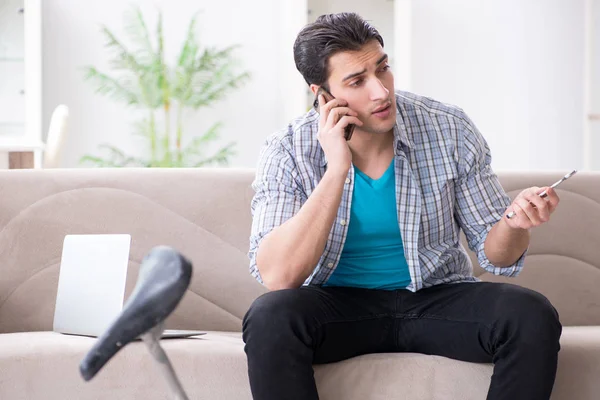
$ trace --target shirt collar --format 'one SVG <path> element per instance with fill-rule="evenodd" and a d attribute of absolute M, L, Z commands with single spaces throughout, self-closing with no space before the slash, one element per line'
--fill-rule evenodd
<path fill-rule="evenodd" d="M 401 148 L 401 145 L 403 145 L 412 150 L 413 145 L 409 138 L 408 134 L 408 130 L 405 121 L 405 116 L 406 110 L 402 106 L 402 104 L 399 100 L 398 95 L 396 95 L 396 102 L 397 110 L 396 119 L 396 123 L 394 127 L 394 132 L 396 148 L 396 155 Z"/>

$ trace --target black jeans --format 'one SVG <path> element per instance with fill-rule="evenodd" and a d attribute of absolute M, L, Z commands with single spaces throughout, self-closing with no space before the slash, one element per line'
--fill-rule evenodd
<path fill-rule="evenodd" d="M 477 282 L 438 285 L 415 293 L 405 290 L 388 291 L 351 288 L 335 288 L 307 287 L 269 292 L 256 299 L 243 319 L 243 332 L 251 389 L 254 400 L 283 399 L 319 399 L 311 365 L 339 361 L 367 353 L 412 352 L 444 356 L 453 359 L 479 363 L 495 363 L 487 400 L 546 400 L 550 397 L 556 374 L 561 326 L 557 312 L 548 300 L 540 293 L 511 284 Z"/>

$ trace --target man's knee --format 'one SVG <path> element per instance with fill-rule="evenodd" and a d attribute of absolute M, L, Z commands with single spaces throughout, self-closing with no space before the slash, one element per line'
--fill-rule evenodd
<path fill-rule="evenodd" d="M 533 290 L 514 285 L 507 285 L 504 289 L 498 304 L 502 308 L 505 321 L 509 324 L 512 331 L 517 332 L 519 339 L 529 343 L 553 343 L 558 342 L 562 329 L 558 313 L 549 300 L 542 294 Z"/>
<path fill-rule="evenodd" d="M 243 319 L 243 337 L 245 342 L 251 332 L 256 332 L 267 337 L 270 333 L 277 333 L 282 334 L 292 325 L 300 323 L 311 313 L 310 307 L 312 302 L 311 296 L 306 289 L 299 288 L 297 289 L 287 289 L 268 292 L 257 298 L 252 304 Z"/>

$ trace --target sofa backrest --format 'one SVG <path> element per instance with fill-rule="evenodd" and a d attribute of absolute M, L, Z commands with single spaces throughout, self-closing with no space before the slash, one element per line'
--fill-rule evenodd
<path fill-rule="evenodd" d="M 126 295 L 132 292 L 141 260 L 154 245 L 169 245 L 180 251 L 194 263 L 194 273 L 190 287 L 181 304 L 166 323 L 172 328 L 240 331 L 243 316 L 252 301 L 266 290 L 249 275 L 247 252 L 251 220 L 250 203 L 253 193 L 250 185 L 254 176 L 253 169 L 73 169 L 69 170 L 36 170 L 0 171 L 0 332 L 51 330 L 55 303 L 63 238 L 66 234 L 103 233 L 131 233 L 132 240 Z M 493 277 L 475 266 L 475 274 L 485 280 L 512 282 L 538 290 L 547 296 L 557 308 L 565 325 L 600 325 L 600 231 L 597 224 L 600 219 L 600 174 L 581 173 L 560 187 L 562 203 L 550 222 L 535 231 L 523 274 L 516 278 Z M 513 196 L 524 187 L 552 183 L 560 174 L 548 173 L 500 174 L 505 189 Z"/>
<path fill-rule="evenodd" d="M 474 275 L 486 281 L 514 283 L 537 291 L 545 295 L 558 310 L 563 326 L 582 325 L 600 325 L 600 172 L 578 172 L 575 176 L 564 182 L 556 189 L 560 199 L 559 207 L 546 224 L 532 230 L 531 243 L 523 270 L 517 278 L 510 278 L 495 276 L 478 267 L 474 255 L 470 254 L 474 266 Z M 525 188 L 536 186 L 547 186 L 557 181 L 568 171 L 562 172 L 531 172 L 525 173 L 511 172 L 497 173 L 503 187 L 512 199 Z"/>
<path fill-rule="evenodd" d="M 105 233 L 131 233 L 132 241 L 126 289 L 126 298 L 133 291 L 142 258 L 155 245 L 173 246 L 192 261 L 194 269 L 191 285 L 179 306 L 167 322 L 167 326 L 185 329 L 213 329 L 239 331 L 241 327 L 241 320 L 250 303 L 265 290 L 248 273 L 248 233 L 251 222 L 249 206 L 252 195 L 251 183 L 254 171 L 222 169 L 93 169 L 0 171 L 0 332 L 52 330 L 52 326 L 63 240 L 66 234 Z"/>

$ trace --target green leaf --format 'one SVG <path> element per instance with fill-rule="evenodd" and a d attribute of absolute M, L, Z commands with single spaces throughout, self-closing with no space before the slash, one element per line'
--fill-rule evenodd
<path fill-rule="evenodd" d="M 136 105 L 140 103 L 136 93 L 130 89 L 130 83 L 126 80 L 120 81 L 103 73 L 99 72 L 95 67 L 86 67 L 84 79 L 94 82 L 96 86 L 96 92 L 98 93 L 107 95 L 117 101 L 123 101 L 129 105 Z"/>
<path fill-rule="evenodd" d="M 121 43 L 111 31 L 104 25 L 101 30 L 107 40 L 106 45 L 112 53 L 113 57 L 110 61 L 113 68 L 126 70 L 135 73 L 136 75 L 141 74 L 144 70 L 145 66 L 138 61 L 133 53 L 128 50 L 123 43 Z"/>
<path fill-rule="evenodd" d="M 84 155 L 84 156 L 80 158 L 80 163 L 83 164 L 89 163 L 90 164 L 94 164 L 99 167 L 109 167 L 111 166 L 109 162 L 100 157 L 96 156 L 88 155 Z"/>
<path fill-rule="evenodd" d="M 228 160 L 231 156 L 235 154 L 233 148 L 235 145 L 235 143 L 231 143 L 226 146 L 222 148 L 214 155 L 212 157 L 206 158 L 198 162 L 193 165 L 195 167 L 202 167 L 210 165 L 215 164 L 215 163 L 222 166 L 228 164 Z"/>
<path fill-rule="evenodd" d="M 221 122 L 217 122 L 209 128 L 207 132 L 202 135 L 194 137 L 190 143 L 181 151 L 186 156 L 193 154 L 200 155 L 200 146 L 204 145 L 217 139 L 218 139 L 218 130 L 221 128 L 222 124 Z"/>
<path fill-rule="evenodd" d="M 193 69 L 194 64 L 199 47 L 198 44 L 195 31 L 197 18 L 197 13 L 193 15 L 193 16 L 189 24 L 185 40 L 182 46 L 178 59 L 177 65 L 184 69 Z"/>
<path fill-rule="evenodd" d="M 148 30 L 139 6 L 133 6 L 125 14 L 125 30 L 135 45 L 135 59 L 139 60 L 139 65 L 150 65 L 155 62 L 156 56 L 151 40 L 150 34 Z"/>

